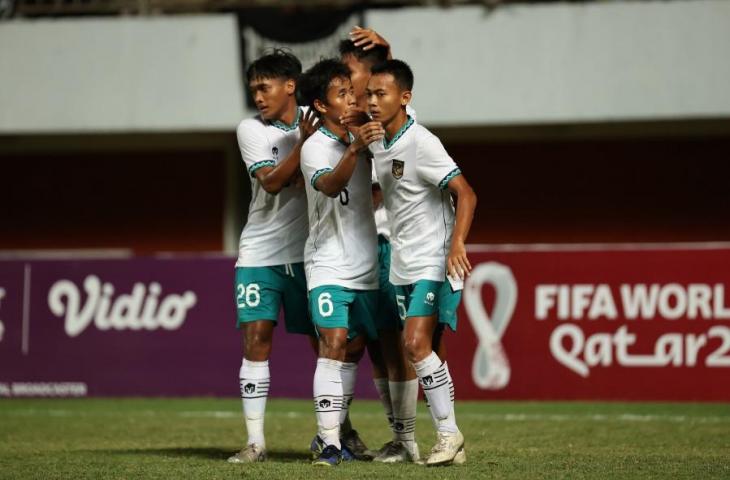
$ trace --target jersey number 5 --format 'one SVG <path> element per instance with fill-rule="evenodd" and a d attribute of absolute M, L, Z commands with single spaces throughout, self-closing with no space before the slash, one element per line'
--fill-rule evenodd
<path fill-rule="evenodd" d="M 243 284 L 237 284 L 237 304 L 239 308 L 252 307 L 258 306 L 260 302 L 260 289 L 259 285 L 255 283 L 252 283 L 247 286 Z"/>
<path fill-rule="evenodd" d="M 396 299 L 398 310 L 398 311 L 401 321 L 405 321 L 407 314 L 407 309 L 405 303 L 405 296 L 403 295 L 396 295 Z"/>

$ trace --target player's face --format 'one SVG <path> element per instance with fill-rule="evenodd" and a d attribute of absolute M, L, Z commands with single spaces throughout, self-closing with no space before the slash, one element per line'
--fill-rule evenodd
<path fill-rule="evenodd" d="M 339 124 L 339 117 L 343 115 L 350 109 L 356 106 L 355 98 L 352 83 L 348 77 L 335 77 L 330 82 L 327 91 L 327 102 L 323 114 L 329 119 L 335 123 Z"/>
<path fill-rule="evenodd" d="M 368 110 L 373 120 L 378 121 L 385 125 L 390 123 L 407 103 L 410 96 L 410 92 L 401 90 L 392 75 L 388 73 L 372 75 L 368 83 L 366 93 L 368 101 Z"/>
<path fill-rule="evenodd" d="M 249 84 L 249 89 L 254 102 L 262 117 L 266 120 L 277 120 L 286 114 L 290 99 L 294 92 L 295 88 L 295 83 L 292 79 L 276 78 L 253 78 Z"/>
<path fill-rule="evenodd" d="M 356 100 L 357 106 L 365 111 L 367 108 L 367 98 L 365 94 L 368 82 L 371 74 L 369 64 L 360 61 L 355 55 L 349 54 L 342 57 L 342 62 L 350 69 L 350 77 L 353 87 Z"/>

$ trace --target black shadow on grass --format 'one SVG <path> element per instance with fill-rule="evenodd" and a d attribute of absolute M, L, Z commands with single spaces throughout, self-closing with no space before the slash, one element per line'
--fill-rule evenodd
<path fill-rule="evenodd" d="M 100 453 L 112 455 L 129 455 L 154 456 L 184 458 L 198 458 L 224 461 L 235 452 L 231 449 L 227 449 L 207 447 L 205 448 L 161 448 L 139 449 L 125 449 L 83 450 L 83 452 L 94 453 Z M 270 461 L 286 462 L 309 461 L 311 458 L 309 452 L 285 450 L 269 450 L 267 453 Z"/>

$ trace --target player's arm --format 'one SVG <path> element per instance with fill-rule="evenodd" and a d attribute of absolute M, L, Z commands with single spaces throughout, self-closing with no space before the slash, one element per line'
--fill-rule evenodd
<path fill-rule="evenodd" d="M 463 175 L 459 174 L 450 180 L 447 185 L 448 191 L 457 196 L 456 216 L 454 228 L 452 234 L 451 248 L 447 258 L 447 266 L 449 274 L 453 278 L 464 278 L 470 274 L 472 268 L 466 254 L 465 243 L 467 237 L 472 223 L 474 212 L 477 202 L 477 197 L 473 190 Z"/>
<path fill-rule="evenodd" d="M 456 218 L 452 234 L 451 248 L 447 256 L 446 263 L 448 274 L 454 279 L 459 278 L 463 279 L 471 273 L 471 267 L 466 254 L 465 243 L 472 221 L 477 201 L 477 197 L 454 161 L 448 154 L 438 138 L 431 134 L 422 133 L 419 137 L 416 171 L 422 180 L 441 189 L 448 189 L 450 193 L 457 196 Z"/>
<path fill-rule="evenodd" d="M 314 185 L 316 189 L 328 196 L 335 197 L 346 187 L 354 171 L 358 158 L 358 154 L 365 150 L 370 143 L 383 138 L 385 132 L 380 122 L 369 122 L 358 129 L 358 131 L 354 139 L 348 147 L 337 165 L 333 170 L 318 177 L 315 181 Z"/>
<path fill-rule="evenodd" d="M 266 166 L 262 167 L 255 171 L 255 176 L 265 191 L 271 194 L 277 194 L 287 185 L 296 180 L 296 176 L 299 175 L 301 148 L 306 140 L 318 127 L 318 123 L 314 114 L 310 110 L 303 117 L 299 124 L 300 134 L 299 139 L 286 158 L 274 167 Z"/>

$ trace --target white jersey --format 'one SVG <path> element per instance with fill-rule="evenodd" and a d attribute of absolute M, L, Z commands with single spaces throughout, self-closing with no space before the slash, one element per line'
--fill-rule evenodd
<path fill-rule="evenodd" d="M 238 142 L 242 157 L 251 180 L 251 200 L 249 206 L 248 217 L 240 238 L 239 253 L 236 266 L 260 267 L 302 262 L 304 246 L 308 230 L 306 211 L 306 195 L 304 189 L 292 185 L 284 187 L 277 195 L 267 193 L 256 178 L 255 173 L 259 168 L 267 166 L 273 167 L 286 159 L 300 137 L 299 122 L 305 112 L 300 107 L 296 122 L 291 127 L 282 123 L 265 121 L 259 116 L 241 121 L 237 128 Z"/>
<path fill-rule="evenodd" d="M 301 166 L 304 176 L 308 205 L 310 229 L 305 248 L 305 271 L 309 290 L 324 285 L 336 285 L 357 290 L 373 290 L 378 288 L 378 251 L 371 192 L 371 159 L 359 157 L 353 174 L 346 188 L 337 197 L 331 198 L 315 189 L 314 185 L 318 177 L 335 169 L 348 147 L 326 128 L 322 127 L 303 144 L 301 155 Z"/>
<path fill-rule="evenodd" d="M 378 235 L 381 235 L 388 239 L 390 238 L 390 221 L 387 210 L 385 207 L 384 202 L 381 202 L 375 206 L 374 217 L 376 225 L 376 230 Z M 372 172 L 372 184 L 374 185 L 379 184 L 373 163 Z"/>
<path fill-rule="evenodd" d="M 390 280 L 395 285 L 408 285 L 420 280 L 444 281 L 446 273 L 446 258 L 449 251 L 455 215 L 452 197 L 446 188 L 450 180 L 461 173 L 457 165 L 448 154 L 437 137 L 408 116 L 408 121 L 390 141 L 385 140 L 372 143 L 369 148 L 374 155 L 374 164 L 392 225 L 390 240 L 392 246 Z"/>
<path fill-rule="evenodd" d="M 374 215 L 376 224 L 377 233 L 389 240 L 391 232 L 391 223 L 389 217 L 389 215 L 384 203 L 381 203 L 375 206 L 375 211 Z M 417 120 L 416 112 L 409 103 L 406 107 L 406 113 L 415 120 Z M 379 184 L 376 171 L 375 170 L 375 166 L 373 163 L 372 184 Z"/>
<path fill-rule="evenodd" d="M 374 217 L 376 225 L 376 230 L 377 234 L 383 236 L 386 240 L 390 240 L 391 230 L 391 223 L 386 209 L 384 203 L 380 203 L 376 208 L 374 213 Z"/>

